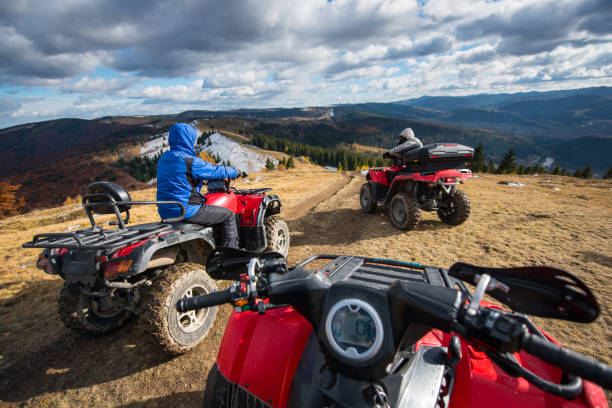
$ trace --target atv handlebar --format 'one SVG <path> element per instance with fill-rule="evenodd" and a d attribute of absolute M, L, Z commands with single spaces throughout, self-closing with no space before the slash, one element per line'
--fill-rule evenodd
<path fill-rule="evenodd" d="M 530 331 L 529 321 L 524 315 L 479 305 L 480 299 L 489 283 L 489 275 L 483 275 L 470 302 L 466 303 L 466 293 L 450 287 L 440 287 L 418 282 L 394 284 L 387 289 L 389 304 L 388 312 L 411 317 L 412 322 L 450 333 L 455 332 L 492 353 L 492 359 L 503 369 L 523 377 L 546 392 L 572 399 L 583 390 L 579 377 L 565 384 L 551 383 L 530 372 L 515 361 L 503 364 L 503 357 L 523 350 L 551 365 L 558 367 L 566 373 L 586 379 L 608 389 L 612 389 L 612 367 L 562 347 L 545 338 L 541 333 Z M 255 303 L 255 298 L 269 298 L 272 304 L 290 304 L 317 328 L 320 316 L 310 315 L 313 306 L 302 295 L 309 292 L 327 291 L 332 283 L 317 272 L 304 270 L 298 266 L 290 273 L 277 273 L 278 260 L 267 260 L 261 257 L 253 257 L 249 263 L 248 271 L 228 289 L 194 297 L 180 299 L 176 305 L 179 312 L 215 306 L 243 299 Z"/>
<path fill-rule="evenodd" d="M 199 309 L 216 306 L 227 303 L 231 301 L 231 292 L 229 288 L 225 290 L 217 291 L 212 293 L 193 297 L 186 297 L 179 300 L 176 306 L 178 311 L 182 313 L 187 311 Z"/>
<path fill-rule="evenodd" d="M 612 367 L 591 359 L 571 350 L 565 348 L 543 338 L 529 333 L 523 337 L 521 344 L 522 349 L 550 364 L 558 367 L 565 371 L 586 379 L 608 389 L 612 389 Z"/>

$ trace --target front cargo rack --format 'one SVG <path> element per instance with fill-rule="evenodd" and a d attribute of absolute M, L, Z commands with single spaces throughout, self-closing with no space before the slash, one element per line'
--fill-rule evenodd
<path fill-rule="evenodd" d="M 331 260 L 320 269 L 332 282 L 343 281 L 358 283 L 364 283 L 385 289 L 396 281 L 424 282 L 435 286 L 458 287 L 464 292 L 468 292 L 463 282 L 448 275 L 447 270 L 443 268 L 428 266 L 413 262 L 409 262 L 379 258 L 361 257 L 357 256 L 320 254 L 313 256 L 299 263 L 296 267 L 306 268 L 307 265 L 317 260 Z"/>

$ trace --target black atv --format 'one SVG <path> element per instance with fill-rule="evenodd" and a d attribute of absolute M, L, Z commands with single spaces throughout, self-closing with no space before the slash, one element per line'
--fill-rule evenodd
<path fill-rule="evenodd" d="M 109 182 L 97 182 L 89 185 L 82 203 L 92 227 L 71 232 L 37 234 L 32 241 L 23 244 L 23 248 L 44 248 L 35 266 L 47 273 L 61 276 L 66 281 L 58 300 L 59 315 L 66 327 L 87 335 L 102 335 L 117 329 L 136 314 L 140 316 L 141 323 L 163 349 L 172 354 L 181 354 L 193 348 L 203 340 L 213 323 L 217 312 L 216 308 L 180 313 L 175 308 L 178 299 L 215 292 L 217 288 L 205 269 L 208 254 L 216 247 L 216 231 L 209 227 L 183 222 L 185 208 L 181 203 L 174 201 L 132 201 L 128 192 L 120 186 Z M 288 228 L 280 217 L 281 203 L 277 195 L 265 194 L 271 189 L 231 190 L 231 202 L 237 201 L 249 203 L 248 213 L 242 214 L 235 207 L 241 247 L 260 252 L 272 251 L 286 254 L 289 246 Z M 181 216 L 152 223 L 128 226 L 130 208 L 134 205 L 179 205 L 182 212 Z M 106 229 L 95 223 L 94 214 L 114 214 L 117 219 L 109 224 L 118 228 Z M 210 194 L 211 203 L 221 194 L 214 189 Z"/>

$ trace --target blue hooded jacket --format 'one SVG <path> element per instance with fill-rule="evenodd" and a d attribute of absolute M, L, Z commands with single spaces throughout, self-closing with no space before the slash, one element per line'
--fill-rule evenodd
<path fill-rule="evenodd" d="M 197 130 L 189 124 L 177 123 L 172 126 L 169 133 L 169 142 L 170 150 L 165 152 L 161 157 L 157 165 L 157 201 L 179 201 L 186 207 L 185 219 L 191 219 L 207 200 L 200 192 L 203 180 L 237 178 L 237 172 L 234 168 L 227 166 L 217 166 L 203 160 L 196 156 L 194 148 L 197 136 Z M 158 212 L 162 219 L 172 218 L 180 216 L 181 210 L 177 205 L 158 205 Z"/>

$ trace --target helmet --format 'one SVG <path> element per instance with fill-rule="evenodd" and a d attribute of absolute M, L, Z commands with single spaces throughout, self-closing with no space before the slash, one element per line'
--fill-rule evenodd
<path fill-rule="evenodd" d="M 411 138 L 415 138 L 415 136 L 413 130 L 410 128 L 406 128 L 400 132 L 400 139 L 406 140 Z"/>

